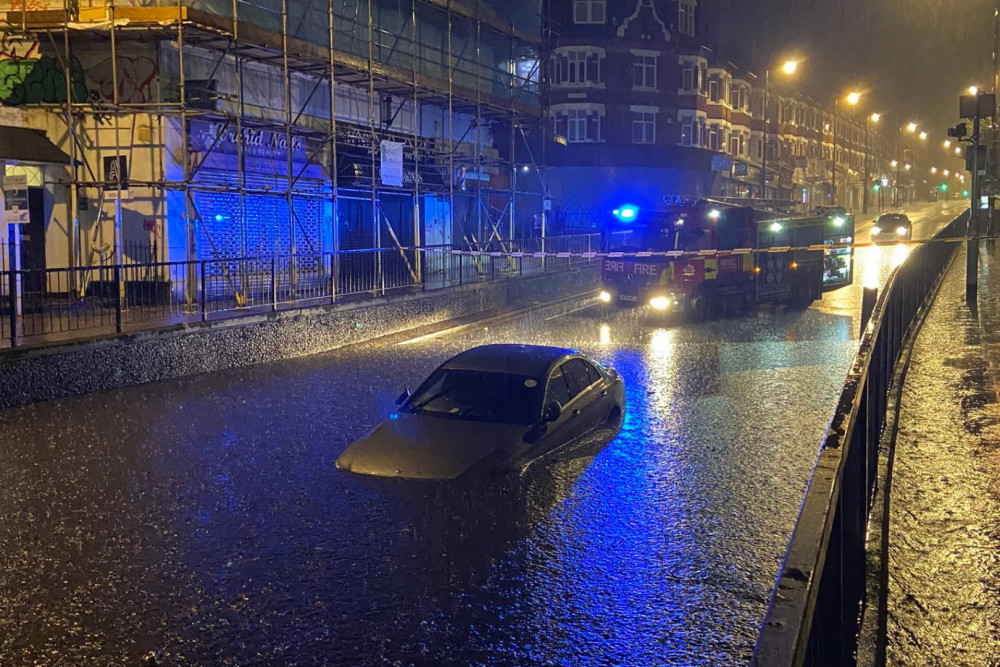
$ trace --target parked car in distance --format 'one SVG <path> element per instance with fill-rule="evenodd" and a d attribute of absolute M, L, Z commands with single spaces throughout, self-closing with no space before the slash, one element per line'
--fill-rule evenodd
<path fill-rule="evenodd" d="M 428 480 L 452 480 L 481 473 L 492 474 L 518 471 L 529 462 L 606 424 L 620 430 L 626 405 L 623 383 L 616 370 L 599 365 L 574 350 L 534 345 L 492 344 L 469 349 L 442 364 L 411 395 L 408 390 L 398 398 L 398 410 L 369 433 L 349 446 L 335 462 L 338 469 L 361 475 Z"/>
<path fill-rule="evenodd" d="M 901 213 L 888 213 L 880 216 L 875 222 L 871 231 L 871 239 L 873 243 L 888 243 L 912 239 L 912 223 L 906 215 Z"/>

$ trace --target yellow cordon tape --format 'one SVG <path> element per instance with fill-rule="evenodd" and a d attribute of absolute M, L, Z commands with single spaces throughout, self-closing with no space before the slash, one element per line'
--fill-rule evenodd
<path fill-rule="evenodd" d="M 743 255 L 755 253 L 776 254 L 800 251 L 821 251 L 843 249 L 855 249 L 873 247 L 893 247 L 901 245 L 919 245 L 931 243 L 963 243 L 968 241 L 989 240 L 998 240 L 1000 236 L 981 236 L 977 237 L 957 237 L 953 238 L 881 242 L 824 244 L 804 246 L 785 246 L 765 248 L 738 248 L 730 250 L 666 251 L 647 251 L 625 252 L 620 251 L 600 252 L 568 252 L 564 251 L 552 252 L 509 252 L 461 250 L 455 249 L 440 251 L 444 254 L 486 257 L 582 258 L 587 259 L 603 258 L 618 259 L 648 259 L 652 258 L 687 259 L 710 258 L 720 256 Z M 435 251 L 414 248 L 426 252 Z"/>

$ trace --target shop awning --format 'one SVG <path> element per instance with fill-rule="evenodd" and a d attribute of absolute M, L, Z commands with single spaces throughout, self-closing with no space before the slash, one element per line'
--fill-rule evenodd
<path fill-rule="evenodd" d="M 28 128 L 0 125 L 0 160 L 49 164 L 70 164 L 72 158 L 51 142 L 43 131 Z"/>

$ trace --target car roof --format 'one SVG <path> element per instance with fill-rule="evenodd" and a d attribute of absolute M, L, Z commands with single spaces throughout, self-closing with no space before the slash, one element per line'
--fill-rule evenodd
<path fill-rule="evenodd" d="M 554 363 L 567 356 L 578 354 L 575 350 L 556 347 L 516 344 L 489 344 L 470 349 L 450 359 L 443 364 L 441 368 L 500 372 L 515 375 L 538 378 L 543 377 Z"/>
<path fill-rule="evenodd" d="M 880 216 L 879 219 L 907 219 L 908 221 L 908 217 L 903 213 L 885 213 Z"/>

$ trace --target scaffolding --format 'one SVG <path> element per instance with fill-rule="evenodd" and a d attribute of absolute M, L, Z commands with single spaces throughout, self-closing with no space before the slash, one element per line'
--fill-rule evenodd
<path fill-rule="evenodd" d="M 122 251 L 137 234 L 159 235 L 158 261 L 213 259 L 235 256 L 286 255 L 304 271 L 315 271 L 307 257 L 331 251 L 394 247 L 415 279 L 422 266 L 418 248 L 434 245 L 472 246 L 507 241 L 526 232 L 525 221 L 543 213 L 541 170 L 534 163 L 528 137 L 542 124 L 539 90 L 540 10 L 497 0 L 49 0 L 0 1 L 6 79 L 0 85 L 0 103 L 39 114 L 58 119 L 64 135 L 57 141 L 71 157 L 64 199 L 66 267 L 127 262 Z M 191 264 L 184 288 L 192 301 L 200 280 Z"/>

